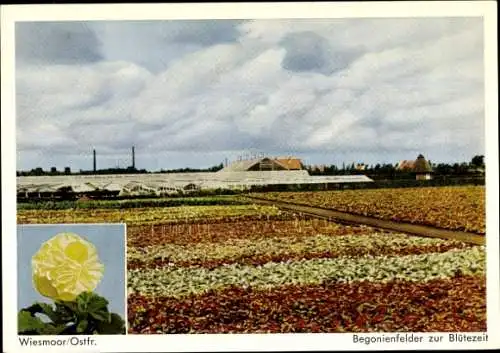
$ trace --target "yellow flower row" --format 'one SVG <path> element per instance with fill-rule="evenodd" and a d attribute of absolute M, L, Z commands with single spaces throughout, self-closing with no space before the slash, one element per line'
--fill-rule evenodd
<path fill-rule="evenodd" d="M 190 206 L 155 208 L 115 209 L 91 209 L 87 210 L 83 209 L 71 210 L 22 210 L 17 213 L 18 224 L 35 223 L 95 223 L 118 222 L 124 222 L 128 224 L 139 224 L 168 222 L 189 221 L 205 218 L 209 218 L 214 219 L 228 217 L 253 216 L 272 216 L 280 214 L 279 208 L 271 206 L 243 205 L 231 205 L 229 206 Z"/>

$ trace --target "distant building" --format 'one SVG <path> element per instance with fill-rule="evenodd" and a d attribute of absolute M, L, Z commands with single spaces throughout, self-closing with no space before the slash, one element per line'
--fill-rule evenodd
<path fill-rule="evenodd" d="M 361 171 L 366 170 L 367 166 L 366 164 L 362 163 L 358 163 L 357 165 L 356 163 L 355 169 L 359 171 Z"/>
<path fill-rule="evenodd" d="M 415 162 L 414 169 L 415 174 L 416 172 L 416 179 L 419 180 L 428 180 L 432 179 L 432 174 L 433 172 L 429 162 L 426 160 L 422 154 L 420 154 L 417 158 Z"/>
<path fill-rule="evenodd" d="M 396 169 L 399 170 L 403 171 L 404 170 L 409 171 L 413 171 L 413 170 L 415 167 L 415 160 L 404 160 L 397 163 Z"/>
<path fill-rule="evenodd" d="M 405 160 L 401 161 L 397 164 L 396 169 L 402 171 L 406 171 L 415 173 L 417 180 L 431 180 L 433 171 L 431 166 L 421 153 L 416 160 Z"/>
<path fill-rule="evenodd" d="M 293 157 L 278 157 L 274 159 L 274 160 L 285 167 L 287 171 L 288 170 L 302 170 L 303 166 L 301 160 L 297 158 Z"/>
<path fill-rule="evenodd" d="M 301 160 L 293 157 L 283 157 L 273 158 L 266 157 L 262 158 L 257 158 L 253 159 L 243 160 L 236 161 L 230 164 L 221 170 L 221 172 L 228 172 L 251 171 L 274 171 L 297 170 L 302 170 L 303 168 Z"/>

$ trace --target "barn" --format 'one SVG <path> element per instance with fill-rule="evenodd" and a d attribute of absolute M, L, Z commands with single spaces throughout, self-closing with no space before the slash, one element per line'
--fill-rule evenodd
<path fill-rule="evenodd" d="M 396 169 L 402 171 L 406 171 L 410 172 L 415 173 L 416 180 L 428 180 L 432 179 L 432 175 L 433 171 L 431 166 L 429 162 L 425 158 L 421 153 L 416 160 L 404 160 L 398 163 Z"/>

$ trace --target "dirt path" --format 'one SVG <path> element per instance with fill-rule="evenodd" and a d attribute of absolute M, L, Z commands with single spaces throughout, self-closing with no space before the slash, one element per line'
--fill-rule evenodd
<path fill-rule="evenodd" d="M 267 205 L 274 205 L 284 210 L 299 212 L 317 217 L 324 218 L 350 224 L 365 224 L 374 227 L 411 234 L 428 237 L 432 237 L 444 239 L 457 240 L 478 245 L 485 245 L 485 236 L 472 233 L 442 229 L 429 226 L 398 222 L 342 212 L 338 211 L 310 206 L 300 205 L 282 201 L 268 200 L 262 198 L 246 196 L 256 203 Z"/>

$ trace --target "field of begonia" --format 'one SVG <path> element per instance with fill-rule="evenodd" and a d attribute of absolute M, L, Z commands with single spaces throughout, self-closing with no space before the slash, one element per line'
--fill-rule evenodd
<path fill-rule="evenodd" d="M 485 247 L 455 241 L 420 237 L 380 230 L 361 225 L 343 225 L 321 219 L 283 212 L 273 206 L 242 205 L 228 205 L 72 210 L 18 210 L 18 223 L 74 223 L 127 222 L 128 304 L 128 333 L 269 333 L 292 332 L 401 332 L 485 331 L 486 327 Z M 441 210 L 443 219 L 453 213 Z"/>
<path fill-rule="evenodd" d="M 430 187 L 383 189 L 353 190 L 308 192 L 274 192 L 253 195 L 263 198 L 321 207 L 356 214 L 397 221 L 428 225 L 446 229 L 471 232 L 485 235 L 485 186 L 451 186 L 449 187 Z"/>

